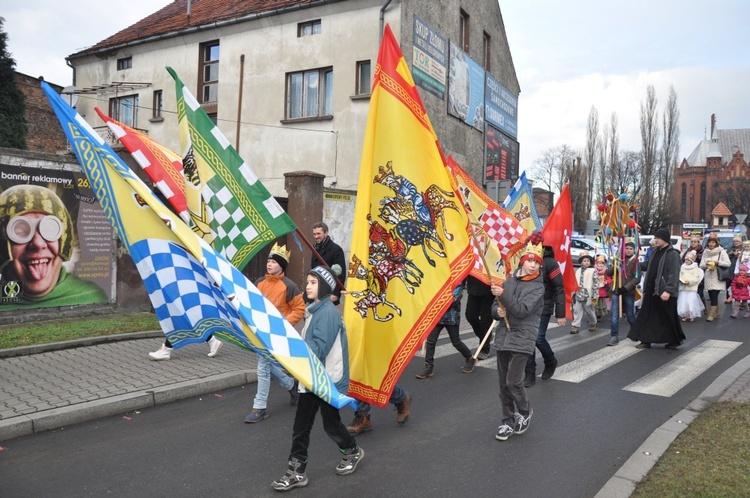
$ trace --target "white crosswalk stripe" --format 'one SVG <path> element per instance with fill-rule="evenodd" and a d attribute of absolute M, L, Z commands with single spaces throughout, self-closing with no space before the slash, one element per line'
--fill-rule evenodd
<path fill-rule="evenodd" d="M 648 375 L 625 387 L 624 390 L 646 394 L 668 397 L 673 395 L 721 359 L 740 346 L 740 342 L 717 340 L 706 340 L 706 341 L 676 358 Z"/>
<path fill-rule="evenodd" d="M 631 356 L 643 350 L 640 350 L 623 344 L 617 347 L 606 347 L 582 357 L 572 362 L 559 366 L 556 371 L 553 380 L 557 380 L 569 382 L 578 383 Z"/>

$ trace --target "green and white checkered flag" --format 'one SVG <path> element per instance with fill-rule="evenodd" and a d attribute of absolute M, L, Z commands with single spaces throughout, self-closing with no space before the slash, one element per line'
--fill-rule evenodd
<path fill-rule="evenodd" d="M 166 67 L 175 81 L 181 145 L 186 186 L 186 194 L 192 229 L 208 242 L 237 268 L 242 269 L 252 257 L 268 243 L 280 236 L 295 230 L 297 226 L 273 197 L 208 116 L 171 67 Z"/>

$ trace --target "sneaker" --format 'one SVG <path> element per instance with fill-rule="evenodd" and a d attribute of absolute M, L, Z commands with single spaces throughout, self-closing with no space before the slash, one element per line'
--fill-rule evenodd
<path fill-rule="evenodd" d="M 648 343 L 641 342 L 635 346 L 638 349 L 647 349 L 651 347 L 651 345 L 652 344 Z"/>
<path fill-rule="evenodd" d="M 750 318 L 750 311 L 746 311 L 743 315 L 744 318 Z"/>
<path fill-rule="evenodd" d="M 501 426 L 500 425 L 498 432 L 495 437 L 497 440 L 504 441 L 514 434 L 514 429 L 506 424 Z"/>
<path fill-rule="evenodd" d="M 253 408 L 251 412 L 245 417 L 244 422 L 247 423 L 255 423 L 259 422 L 268 418 L 268 414 L 266 409 L 259 409 Z"/>
<path fill-rule="evenodd" d="M 570 334 L 578 334 L 579 332 L 579 328 L 577 327 L 571 327 Z"/>
<path fill-rule="evenodd" d="M 536 375 L 535 370 L 525 370 L 524 387 L 528 388 L 534 385 L 536 381 Z"/>
<path fill-rule="evenodd" d="M 608 343 L 607 342 L 607 346 L 614 346 L 619 344 L 619 340 L 618 336 L 611 336 L 611 337 Z"/>
<path fill-rule="evenodd" d="M 171 356 L 171 352 L 174 348 L 168 347 L 164 344 L 162 344 L 161 348 L 154 352 L 150 352 L 149 355 L 150 359 L 155 361 L 170 360 Z"/>
<path fill-rule="evenodd" d="M 396 404 L 395 406 L 397 413 L 397 423 L 402 424 L 406 423 L 410 415 L 410 406 L 412 398 L 410 393 L 407 393 L 405 399 L 401 402 Z"/>
<path fill-rule="evenodd" d="M 481 361 L 486 360 L 490 357 L 490 355 L 489 351 L 482 351 L 478 354 L 477 359 Z"/>
<path fill-rule="evenodd" d="M 355 447 L 355 448 L 343 451 L 342 452 L 344 456 L 341 461 L 337 466 L 335 472 L 339 475 L 348 475 L 353 473 L 358 465 L 364 457 L 365 453 L 363 449 L 359 447 Z"/>
<path fill-rule="evenodd" d="M 426 362 L 425 361 L 423 370 L 418 374 L 416 376 L 417 379 L 425 379 L 434 375 L 433 370 L 433 365 L 430 364 Z"/>
<path fill-rule="evenodd" d="M 223 345 L 223 343 L 217 339 L 213 336 L 212 336 L 210 340 L 208 342 L 210 349 L 209 354 L 208 352 L 207 356 L 212 358 L 215 357 Z"/>
<path fill-rule="evenodd" d="M 542 380 L 548 380 L 554 375 L 556 368 L 558 364 L 558 360 L 554 359 L 553 360 L 551 364 L 545 364 L 545 367 L 541 376 Z"/>
<path fill-rule="evenodd" d="M 588 331 L 593 332 L 595 332 L 597 328 L 597 324 L 595 322 L 588 327 Z"/>
<path fill-rule="evenodd" d="M 290 405 L 292 406 L 296 406 L 298 402 L 299 398 L 299 392 L 298 388 L 299 384 L 297 380 L 295 379 L 294 383 L 292 388 L 288 391 L 290 395 Z"/>
<path fill-rule="evenodd" d="M 530 420 L 533 414 L 533 410 L 531 408 L 527 416 L 523 416 L 522 414 L 518 413 L 515 414 L 515 424 L 513 430 L 514 434 L 522 434 L 529 428 Z"/>
<path fill-rule="evenodd" d="M 358 435 L 372 430 L 372 426 L 369 414 L 364 414 L 360 412 L 355 412 L 355 417 L 352 422 L 351 425 L 347 427 L 347 429 L 350 435 Z"/>
<path fill-rule="evenodd" d="M 461 372 L 464 373 L 471 373 L 473 372 L 478 361 L 478 360 L 472 357 L 470 357 L 465 359 L 465 365 L 461 367 Z"/>
<path fill-rule="evenodd" d="M 292 458 L 289 462 L 289 467 L 286 473 L 280 478 L 272 483 L 272 488 L 277 491 L 286 491 L 298 487 L 305 487 L 308 483 L 308 479 L 304 472 L 304 469 L 300 472 L 300 467 L 304 468 L 304 466 L 299 460 Z"/>

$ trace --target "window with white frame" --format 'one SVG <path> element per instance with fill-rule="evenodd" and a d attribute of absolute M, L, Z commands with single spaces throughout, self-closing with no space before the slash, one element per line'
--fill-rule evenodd
<path fill-rule="evenodd" d="M 133 128 L 137 128 L 137 119 L 138 95 L 132 95 L 130 96 L 126 96 L 111 98 L 109 102 L 109 115 L 114 119 L 124 124 Z"/>
<path fill-rule="evenodd" d="M 369 95 L 371 92 L 372 79 L 371 78 L 371 64 L 370 59 L 366 61 L 361 61 L 357 62 L 356 87 L 356 95 Z"/>
<path fill-rule="evenodd" d="M 312 118 L 332 115 L 332 105 L 333 71 L 331 67 L 297 72 L 287 74 L 287 107 L 285 115 L 287 119 Z"/>
<path fill-rule="evenodd" d="M 212 41 L 201 45 L 201 54 L 200 65 L 201 63 L 200 84 L 201 92 L 200 97 L 202 103 L 215 102 L 218 100 L 219 60 L 220 48 L 219 41 Z"/>

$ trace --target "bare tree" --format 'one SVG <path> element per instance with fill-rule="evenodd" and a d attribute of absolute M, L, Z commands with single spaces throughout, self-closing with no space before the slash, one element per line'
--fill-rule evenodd
<path fill-rule="evenodd" d="M 584 167 L 588 184 L 581 186 L 585 188 L 585 199 L 583 207 L 587 213 L 591 213 L 595 188 L 597 150 L 599 142 L 599 117 L 597 108 L 592 105 L 587 123 L 586 136 L 586 143 L 584 151 Z"/>
<path fill-rule="evenodd" d="M 571 147 L 565 144 L 544 150 L 541 156 L 533 161 L 533 167 L 529 173 L 529 178 L 534 181 L 537 186 L 544 186 L 548 191 L 557 192 L 561 191 L 565 181 L 565 166 L 571 163 L 575 155 Z"/>
<path fill-rule="evenodd" d="M 590 217 L 590 211 L 586 207 L 586 191 L 590 189 L 586 166 L 582 164 L 581 158 L 578 157 L 565 163 L 564 173 L 569 183 L 569 188 L 573 214 L 574 230 L 580 233 L 584 233 L 587 227 L 587 222 Z"/>
<path fill-rule="evenodd" d="M 655 213 L 656 197 L 658 187 L 655 177 L 655 171 L 657 159 L 657 145 L 659 136 L 657 102 L 653 85 L 648 85 L 646 101 L 641 103 L 640 110 L 640 126 L 642 146 L 641 151 L 643 166 L 643 179 L 644 187 L 640 196 L 640 214 L 641 226 L 645 233 L 650 233 L 660 227 L 656 225 Z"/>
<path fill-rule="evenodd" d="M 678 208 L 674 190 L 675 171 L 678 166 L 679 140 L 679 117 L 680 113 L 677 104 L 677 95 L 673 86 L 670 86 L 667 104 L 663 114 L 662 125 L 663 141 L 662 145 L 659 178 L 659 202 L 657 212 L 657 218 L 662 226 L 682 221 Z"/>

